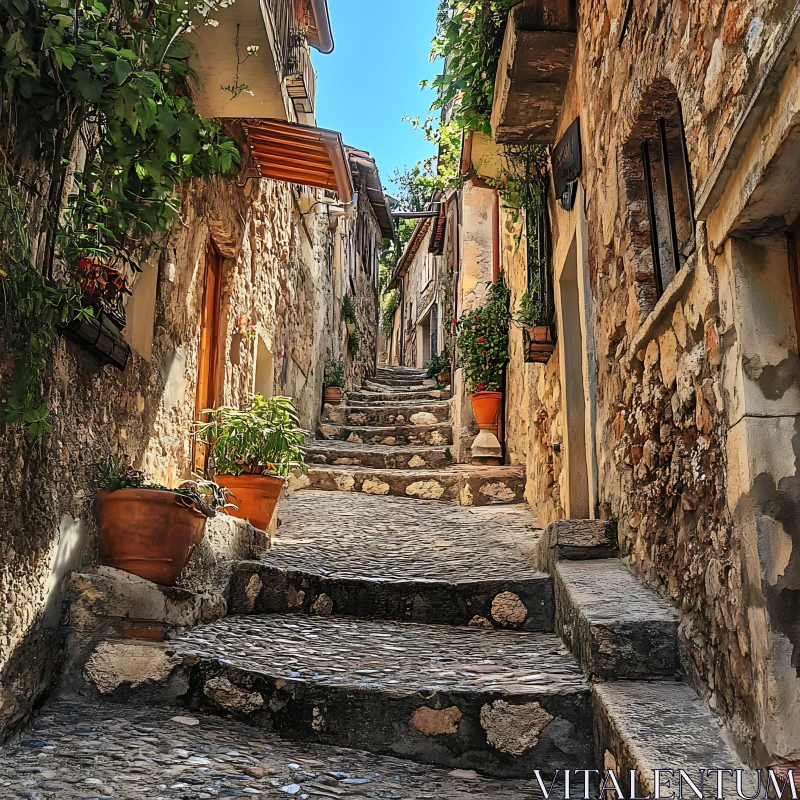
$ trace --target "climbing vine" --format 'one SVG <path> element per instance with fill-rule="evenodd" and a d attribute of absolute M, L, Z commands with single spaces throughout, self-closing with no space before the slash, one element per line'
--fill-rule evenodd
<path fill-rule="evenodd" d="M 15 379 L 0 413 L 4 422 L 25 424 L 35 439 L 48 431 L 40 383 L 48 349 L 58 334 L 58 328 L 81 314 L 90 315 L 107 306 L 118 306 L 137 268 L 135 253 L 150 235 L 167 227 L 178 217 L 181 188 L 189 178 L 231 173 L 241 158 L 235 143 L 222 133 L 218 122 L 197 115 L 187 91 L 191 45 L 184 35 L 196 24 L 217 24 L 210 14 L 228 2 L 199 4 L 191 0 L 120 0 L 108 6 L 98 0 L 75 0 L 75 7 L 65 7 L 60 0 L 0 0 L 0 146 L 4 163 L 0 176 L 0 271 L 6 338 L 15 362 Z M 89 278 L 93 291 L 86 295 Z"/>
<path fill-rule="evenodd" d="M 437 89 L 437 98 L 432 109 L 451 109 L 451 117 L 461 129 L 481 131 L 491 135 L 490 121 L 497 69 L 509 13 L 522 0 L 441 0 L 438 11 L 436 36 L 433 43 L 432 58 L 442 58 L 445 65 L 444 73 L 434 80 L 433 87 Z"/>

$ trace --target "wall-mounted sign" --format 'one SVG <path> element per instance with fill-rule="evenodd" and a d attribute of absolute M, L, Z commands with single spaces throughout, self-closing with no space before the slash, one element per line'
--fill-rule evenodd
<path fill-rule="evenodd" d="M 582 171 L 582 157 L 580 133 L 580 119 L 578 116 L 569 127 L 554 149 L 552 155 L 552 164 L 555 192 L 564 210 L 571 211 L 574 205 L 577 187 L 577 181 Z"/>

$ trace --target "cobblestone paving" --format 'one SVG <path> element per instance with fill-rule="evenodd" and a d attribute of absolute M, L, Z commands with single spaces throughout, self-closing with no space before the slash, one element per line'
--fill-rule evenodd
<path fill-rule="evenodd" d="M 447 770 L 341 748 L 292 744 L 239 723 L 204 715 L 187 716 L 185 711 L 109 705 L 94 708 L 62 702 L 45 706 L 35 723 L 18 744 L 0 750 L 0 797 L 33 800 L 105 800 L 108 796 L 122 800 L 193 800 L 228 797 L 307 798 L 358 798 L 373 800 L 466 800 L 480 796 L 497 800 L 529 800 L 539 795 L 529 782 L 495 780 L 477 777 L 474 773 Z"/>
<path fill-rule="evenodd" d="M 535 517 L 525 505 L 464 507 L 408 498 L 303 490 L 280 504 L 278 534 L 268 558 L 269 565 L 338 578 L 428 579 L 454 582 L 473 580 L 514 580 L 541 576 L 533 566 L 531 551 L 542 534 Z"/>
<path fill-rule="evenodd" d="M 227 663 L 282 679 L 312 680 L 318 685 L 412 692 L 433 690 L 463 692 L 492 691 L 510 694 L 557 693 L 586 690 L 581 671 L 557 637 L 550 634 L 503 632 L 479 629 L 369 621 L 346 618 L 267 615 L 258 617 L 230 617 L 195 629 L 168 642 L 180 654 L 223 660 Z"/>

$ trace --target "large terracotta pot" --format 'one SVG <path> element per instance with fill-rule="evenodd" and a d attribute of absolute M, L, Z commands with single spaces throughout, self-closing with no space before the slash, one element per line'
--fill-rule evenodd
<path fill-rule="evenodd" d="M 125 571 L 159 584 L 169 586 L 174 585 L 181 571 L 188 561 L 195 546 L 202 540 L 207 517 L 185 498 L 168 491 L 145 489 L 123 489 L 113 492 L 99 492 L 95 498 L 95 509 L 99 525 L 100 563 Z"/>
<path fill-rule="evenodd" d="M 474 415 L 477 424 L 480 429 L 494 429 L 498 424 L 502 398 L 502 392 L 496 392 L 483 391 L 475 393 L 471 396 Z"/>
<path fill-rule="evenodd" d="M 343 396 L 343 389 L 340 387 L 325 387 L 324 394 L 324 404 L 337 405 L 342 404 Z"/>
<path fill-rule="evenodd" d="M 268 530 L 272 518 L 285 482 L 283 478 L 265 475 L 244 474 L 240 476 L 226 475 L 216 475 L 216 482 L 221 486 L 230 490 L 234 497 L 229 500 L 236 506 L 238 510 L 229 509 L 227 513 L 237 518 L 249 520 L 254 527 L 263 530 Z"/>

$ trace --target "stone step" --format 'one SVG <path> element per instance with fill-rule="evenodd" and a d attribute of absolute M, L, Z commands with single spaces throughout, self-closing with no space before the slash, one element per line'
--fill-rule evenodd
<path fill-rule="evenodd" d="M 540 532 L 535 518 L 526 506 L 499 506 L 470 509 L 433 502 L 389 497 L 307 491 L 299 492 L 280 504 L 278 532 L 268 559 L 240 563 L 234 573 L 229 592 L 230 611 L 235 614 L 278 613 L 334 614 L 429 623 L 546 631 L 554 630 L 551 577 L 533 568 L 530 553 Z"/>
<path fill-rule="evenodd" d="M 281 739 L 237 720 L 177 708 L 101 703 L 95 707 L 68 701 L 48 703 L 19 743 L 0 749 L 0 785 L 3 797 L 71 800 L 78 797 L 159 798 L 181 800 L 210 797 L 319 798 L 380 798 L 473 800 L 479 795 L 496 800 L 528 800 L 536 794 L 532 780 L 500 780 L 418 764 L 412 761 L 312 743 L 300 744 Z"/>
<path fill-rule="evenodd" d="M 366 395 L 362 393 L 350 393 L 347 398 L 345 406 L 353 408 L 371 408 L 394 407 L 413 411 L 434 402 L 448 403 L 450 396 L 438 391 L 434 393 L 429 393 L 421 397 L 409 399 L 400 399 L 396 394 L 374 395 Z"/>
<path fill-rule="evenodd" d="M 554 635 L 356 620 L 347 618 L 266 615 L 258 617 L 231 617 L 199 627 L 164 644 L 141 645 L 134 664 L 124 651 L 129 642 L 113 643 L 115 654 L 106 649 L 90 658 L 84 673 L 91 680 L 112 661 L 119 664 L 113 683 L 99 683 L 110 699 L 147 699 L 167 703 L 183 688 L 180 701 L 191 710 L 210 709 L 234 716 L 286 739 L 360 749 L 458 769 L 470 769 L 501 777 L 530 777 L 534 768 L 551 773 L 566 763 L 585 768 L 593 765 L 591 694 L 579 668 Z M 151 676 L 144 649 L 150 649 L 156 673 Z"/>
<path fill-rule="evenodd" d="M 442 390 L 430 389 L 417 390 L 401 392 L 392 390 L 370 390 L 363 389 L 351 392 L 346 394 L 347 402 L 355 401 L 371 403 L 375 401 L 393 403 L 411 401 L 425 401 L 449 399 L 448 395 Z"/>
<path fill-rule="evenodd" d="M 662 780 L 660 796 L 678 795 L 678 769 L 682 769 L 698 786 L 702 785 L 700 771 L 710 769 L 737 769 L 745 767 L 729 746 L 717 720 L 686 684 L 668 681 L 595 683 L 592 690 L 598 751 L 598 765 L 615 771 L 617 775 L 625 777 L 625 796 L 629 797 L 629 772 L 635 769 L 637 778 L 637 797 L 655 796 L 654 769 L 673 769 L 676 775 L 664 774 L 664 780 L 672 780 L 671 789 Z M 726 774 L 723 796 L 732 800 L 737 797 L 735 778 Z M 745 786 L 745 796 L 756 796 L 753 772 L 747 770 Z M 705 797 L 717 797 L 715 776 L 705 778 Z M 683 797 L 695 796 L 687 783 L 683 785 Z"/>
<path fill-rule="evenodd" d="M 362 492 L 366 494 L 411 497 L 448 502 L 457 502 L 463 506 L 483 506 L 524 502 L 525 482 L 525 468 L 512 466 L 494 467 L 476 467 L 465 465 L 457 465 L 441 470 L 390 470 L 359 467 L 312 465 L 306 474 L 290 480 L 290 490 L 315 489 L 344 492 Z"/>
<path fill-rule="evenodd" d="M 355 443 L 395 445 L 453 445 L 452 426 L 449 422 L 426 425 L 357 426 L 351 425 L 339 425 L 327 423 L 321 423 L 318 429 L 319 435 L 323 440 L 339 440 Z"/>
<path fill-rule="evenodd" d="M 417 390 L 421 388 L 436 388 L 436 380 L 429 379 L 426 377 L 387 377 L 385 378 L 366 379 L 362 384 L 364 388 L 382 391 L 396 391 Z"/>
<path fill-rule="evenodd" d="M 668 603 L 642 584 L 618 558 L 587 561 L 559 561 L 554 574 L 556 601 L 556 629 L 588 675 L 605 679 L 640 679 L 674 677 L 679 667 L 678 646 L 679 615 Z"/>
<path fill-rule="evenodd" d="M 372 444 L 363 444 L 340 441 L 324 441 L 316 440 L 304 446 L 308 464 L 326 464 L 350 466 L 366 466 L 384 469 L 407 469 L 440 468 L 448 466 L 453 462 L 449 446 L 395 446 Z"/>
<path fill-rule="evenodd" d="M 438 402 L 418 403 L 413 406 L 396 404 L 381 406 L 367 406 L 355 408 L 347 405 L 333 406 L 327 406 L 323 418 L 325 422 L 337 425 L 380 426 L 400 424 L 423 425 L 430 425 L 450 421 L 450 404 L 444 400 Z"/>

